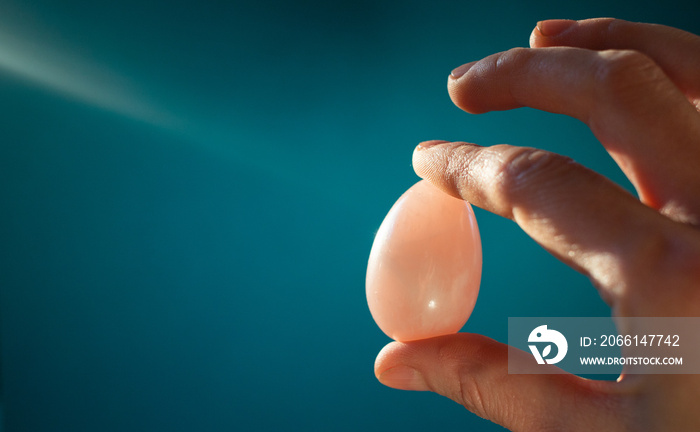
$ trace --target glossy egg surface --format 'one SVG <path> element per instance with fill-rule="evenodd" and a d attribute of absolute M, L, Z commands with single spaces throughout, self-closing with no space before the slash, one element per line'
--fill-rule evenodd
<path fill-rule="evenodd" d="M 480 237 L 474 213 L 469 203 L 446 194 L 426 181 L 419 181 L 400 197 L 389 212 L 378 230 L 369 257 L 366 280 L 366 295 L 371 314 L 381 330 L 394 340 L 408 341 L 455 333 L 461 329 L 471 314 L 477 298 L 481 278 L 482 258 Z"/>

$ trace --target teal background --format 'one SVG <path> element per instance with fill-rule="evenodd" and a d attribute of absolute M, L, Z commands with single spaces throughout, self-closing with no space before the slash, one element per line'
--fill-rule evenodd
<path fill-rule="evenodd" d="M 394 391 L 379 384 L 372 373 L 375 354 L 390 340 L 374 325 L 365 302 L 364 273 L 373 235 L 394 201 L 417 180 L 410 163 L 413 147 L 421 140 L 440 139 L 535 146 L 563 153 L 629 187 L 627 182 L 584 125 L 566 117 L 525 109 L 472 116 L 452 106 L 445 88 L 448 72 L 456 66 L 515 46 L 525 46 L 538 19 L 608 16 L 673 25 L 700 34 L 697 2 L 637 2 L 299 1 L 160 1 L 13 0 L 0 2 L 0 277 L 2 422 L 5 431 L 376 430 L 502 430 L 436 394 Z M 508 316 L 605 316 L 609 311 L 587 279 L 555 260 L 510 222 L 476 209 L 484 248 L 483 282 L 477 306 L 465 329 L 506 341 Z"/>

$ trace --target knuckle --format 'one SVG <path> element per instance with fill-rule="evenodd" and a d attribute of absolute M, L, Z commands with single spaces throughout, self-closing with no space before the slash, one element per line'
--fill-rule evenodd
<path fill-rule="evenodd" d="M 637 248 L 638 252 L 636 261 L 632 267 L 642 268 L 647 269 L 662 268 L 665 277 L 670 274 L 686 273 L 680 270 L 687 270 L 687 263 L 692 262 L 698 263 L 700 258 L 697 253 L 692 254 L 677 240 L 673 234 L 666 231 L 667 230 L 651 230 L 641 239 Z"/>
<path fill-rule="evenodd" d="M 699 288 L 700 280 L 700 237 L 694 229 L 683 226 L 681 227 L 673 226 L 673 231 L 665 232 L 652 237 L 652 241 L 648 242 L 647 253 L 643 256 L 644 262 L 650 265 L 655 265 L 661 269 L 660 273 L 667 284 L 672 277 L 673 285 L 684 291 L 688 299 L 692 298 L 695 307 L 700 308 L 700 292 Z"/>
<path fill-rule="evenodd" d="M 639 236 L 635 246 L 636 252 L 633 258 L 623 264 L 620 278 L 627 287 L 633 290 L 628 293 L 631 297 L 635 292 L 642 291 L 646 300 L 653 299 L 652 304 L 655 313 L 683 313 L 690 316 L 694 316 L 700 313 L 700 292 L 697 288 L 700 281 L 700 238 L 693 233 L 687 233 L 687 227 L 672 225 L 670 229 L 645 229 L 641 225 L 636 232 L 643 231 L 646 235 Z M 681 309 L 676 301 L 678 297 L 685 298 Z M 675 292 L 679 296 L 668 296 L 669 291 Z"/>
<path fill-rule="evenodd" d="M 656 80 L 662 79 L 662 75 L 656 63 L 648 56 L 638 51 L 632 50 L 607 50 L 601 51 L 598 55 L 598 63 L 594 71 L 594 76 L 600 90 L 604 96 L 617 96 L 632 89 L 636 90 L 641 86 L 645 86 Z"/>
<path fill-rule="evenodd" d="M 623 277 L 627 280 L 633 280 L 638 277 L 649 278 L 650 274 L 640 274 L 638 269 L 651 269 L 658 268 L 658 266 L 666 261 L 667 257 L 674 254 L 672 253 L 673 245 L 671 239 L 660 230 L 648 230 L 644 236 L 640 236 L 639 240 L 635 246 L 637 251 L 634 259 L 627 267 L 628 274 Z"/>
<path fill-rule="evenodd" d="M 520 70 L 523 65 L 528 62 L 532 55 L 532 51 L 529 49 L 520 47 L 516 47 L 503 52 L 496 59 L 494 66 L 497 73 L 503 71 L 507 73 L 511 73 Z"/>
<path fill-rule="evenodd" d="M 507 197 L 520 192 L 525 188 L 531 188 L 533 184 L 540 184 L 551 182 L 561 182 L 563 173 L 572 168 L 576 164 L 569 158 L 555 153 L 533 148 L 513 148 L 506 151 L 498 171 L 495 184 L 499 189 L 499 193 Z"/>
<path fill-rule="evenodd" d="M 463 373 L 459 379 L 459 391 L 464 407 L 473 413 L 483 418 L 490 419 L 485 402 L 480 383 L 473 374 Z"/>
<path fill-rule="evenodd" d="M 483 418 L 492 419 L 491 415 L 494 414 L 489 402 L 494 402 L 491 394 L 486 366 L 480 359 L 491 358 L 493 354 L 491 345 L 471 345 L 448 343 L 440 346 L 438 357 L 441 364 L 451 366 L 457 376 L 446 389 L 447 396 L 464 406 L 468 410 Z"/>
<path fill-rule="evenodd" d="M 629 29 L 624 27 L 628 24 L 628 22 L 620 19 L 614 18 L 600 18 L 595 20 L 600 27 L 600 31 L 599 33 L 605 43 L 601 46 L 607 46 L 611 45 L 611 42 L 617 38 L 618 38 L 621 33 L 629 32 Z"/>
<path fill-rule="evenodd" d="M 459 388 L 459 400 L 466 409 L 478 416 L 504 425 L 508 424 L 512 425 L 519 424 L 526 429 L 531 426 L 535 430 L 547 431 L 560 429 L 556 427 L 549 427 L 554 423 L 544 419 L 535 410 L 531 413 L 524 413 L 513 403 L 515 399 L 509 399 L 502 393 L 494 392 L 494 387 L 498 388 L 506 383 L 501 379 L 495 380 L 482 379 L 481 374 L 472 369 L 460 373 L 458 384 Z"/>

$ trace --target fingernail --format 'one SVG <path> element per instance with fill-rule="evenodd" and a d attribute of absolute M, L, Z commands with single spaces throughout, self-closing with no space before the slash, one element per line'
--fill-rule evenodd
<path fill-rule="evenodd" d="M 427 391 L 428 388 L 421 373 L 414 369 L 403 365 L 399 365 L 382 373 L 378 378 L 381 383 L 389 387 L 402 390 L 423 391 Z"/>
<path fill-rule="evenodd" d="M 456 68 L 451 71 L 450 76 L 451 78 L 456 79 L 462 76 L 469 71 L 476 62 L 477 61 L 475 61 L 463 65 Z"/>
<path fill-rule="evenodd" d="M 424 150 L 442 144 L 447 143 L 450 141 L 438 140 L 428 140 L 430 141 L 421 142 L 416 148 L 416 150 Z"/>
<path fill-rule="evenodd" d="M 551 37 L 559 35 L 567 30 L 578 22 L 574 20 L 560 19 L 553 19 L 551 20 L 539 21 L 537 24 L 537 28 L 542 35 L 546 37 Z"/>

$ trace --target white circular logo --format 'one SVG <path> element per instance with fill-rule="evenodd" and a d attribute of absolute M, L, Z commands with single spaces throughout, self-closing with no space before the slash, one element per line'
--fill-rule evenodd
<path fill-rule="evenodd" d="M 535 328 L 530 334 L 528 340 L 529 343 L 547 343 L 540 352 L 537 345 L 528 345 L 538 364 L 555 364 L 561 361 L 566 355 L 568 348 L 568 344 L 566 339 L 563 334 L 558 331 L 552 329 L 548 329 L 546 325 L 542 325 Z M 551 358 L 547 358 L 551 353 L 553 344 L 557 349 L 556 354 Z"/>

